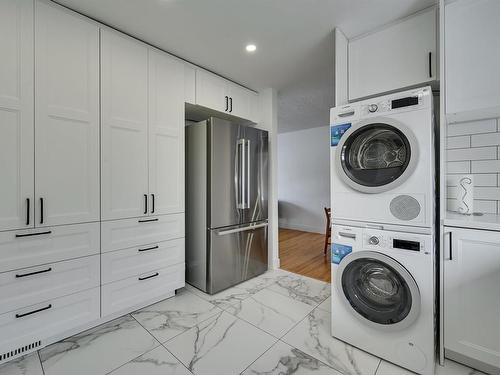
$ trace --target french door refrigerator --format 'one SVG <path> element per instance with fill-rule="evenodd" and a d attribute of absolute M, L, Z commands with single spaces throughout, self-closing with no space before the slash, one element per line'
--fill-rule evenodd
<path fill-rule="evenodd" d="M 200 290 L 213 294 L 265 272 L 268 262 L 268 132 L 248 126 L 239 125 L 222 119 L 212 118 L 208 120 L 191 124 L 186 127 L 186 281 Z"/>

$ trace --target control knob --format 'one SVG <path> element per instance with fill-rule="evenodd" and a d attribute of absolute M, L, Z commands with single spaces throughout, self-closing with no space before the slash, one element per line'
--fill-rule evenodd
<path fill-rule="evenodd" d="M 374 245 L 378 245 L 380 241 L 378 237 L 375 236 L 371 236 L 369 239 L 369 244 Z"/>
<path fill-rule="evenodd" d="M 377 111 L 378 109 L 378 105 L 376 104 L 370 104 L 368 107 L 368 111 L 371 113 L 373 113 Z"/>

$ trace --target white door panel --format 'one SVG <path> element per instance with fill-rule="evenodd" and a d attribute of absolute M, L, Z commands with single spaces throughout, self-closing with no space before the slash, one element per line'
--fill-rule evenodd
<path fill-rule="evenodd" d="M 147 214 L 145 198 L 148 199 L 148 48 L 144 45 L 131 39 L 114 32 L 103 30 L 101 34 L 101 82 L 102 88 L 101 159 L 101 196 L 102 200 L 101 213 L 103 220 L 142 216 Z"/>
<path fill-rule="evenodd" d="M 33 98 L 33 2 L 29 0 L 1 0 L 0 5 L 0 48 L 2 59 L 0 66 L 0 230 L 19 229 L 33 227 L 34 219 L 34 151 Z"/>
<path fill-rule="evenodd" d="M 182 64 L 170 58 L 164 54 L 151 49 L 149 57 L 149 188 L 151 199 L 149 210 L 150 214 L 163 214 L 184 212 L 184 98 L 182 94 L 184 85 L 184 68 Z"/>
<path fill-rule="evenodd" d="M 196 73 L 196 104 L 222 112 L 228 112 L 228 82 L 222 78 L 197 68 Z"/>
<path fill-rule="evenodd" d="M 36 2 L 36 100 L 35 119 L 36 139 L 35 143 L 36 181 L 35 185 L 37 206 L 44 199 L 43 223 L 39 206 L 37 211 L 36 224 L 42 226 L 95 221 L 99 220 L 99 31 L 98 26 L 74 14 L 48 3 Z"/>
<path fill-rule="evenodd" d="M 451 235 L 451 248 L 445 249 L 444 272 L 444 317 L 445 349 L 476 360 L 494 367 L 500 367 L 500 326 L 497 319 L 500 314 L 500 233 L 486 231 L 450 228 L 448 235 Z"/>

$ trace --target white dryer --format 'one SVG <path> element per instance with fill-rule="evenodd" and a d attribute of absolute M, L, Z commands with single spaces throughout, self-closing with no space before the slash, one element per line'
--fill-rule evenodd
<path fill-rule="evenodd" d="M 332 319 L 331 327 L 333 336 L 352 345 L 395 364 L 420 374 L 429 375 L 434 374 L 435 358 L 435 276 L 433 242 L 433 235 L 411 234 L 381 230 L 334 225 L 332 236 Z"/>
<path fill-rule="evenodd" d="M 432 228 L 434 220 L 435 178 L 433 97 L 430 86 L 367 100 L 331 109 L 330 143 L 331 147 L 331 200 L 334 222 L 349 223 L 349 221 L 426 228 Z"/>

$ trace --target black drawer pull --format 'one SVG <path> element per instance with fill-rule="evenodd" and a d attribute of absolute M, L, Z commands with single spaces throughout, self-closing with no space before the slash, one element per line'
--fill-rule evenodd
<path fill-rule="evenodd" d="M 16 318 L 20 318 L 37 313 L 43 311 L 47 310 L 53 307 L 52 306 L 50 303 L 48 306 L 26 313 L 22 314 L 16 314 L 15 316 Z"/>
<path fill-rule="evenodd" d="M 30 276 L 39 274 L 46 273 L 52 271 L 52 269 L 50 266 L 48 269 L 37 271 L 29 273 L 23 274 L 16 274 L 15 277 L 17 278 L 21 278 Z"/>
<path fill-rule="evenodd" d="M 155 246 L 147 248 L 139 249 L 137 250 L 140 252 L 148 251 L 152 250 L 157 249 L 160 247 L 157 245 Z"/>
<path fill-rule="evenodd" d="M 49 231 L 45 231 L 45 232 L 32 233 L 24 234 L 16 234 L 15 237 L 18 238 L 34 236 L 43 235 L 51 234 L 53 232 Z"/>
<path fill-rule="evenodd" d="M 148 276 L 140 278 L 142 277 L 139 277 L 138 280 L 141 281 L 155 277 L 159 276 L 159 274 L 157 271 L 155 274 Z"/>
<path fill-rule="evenodd" d="M 139 223 L 141 223 L 154 222 L 159 220 L 158 218 L 154 218 L 152 219 L 148 219 L 138 220 Z"/>

